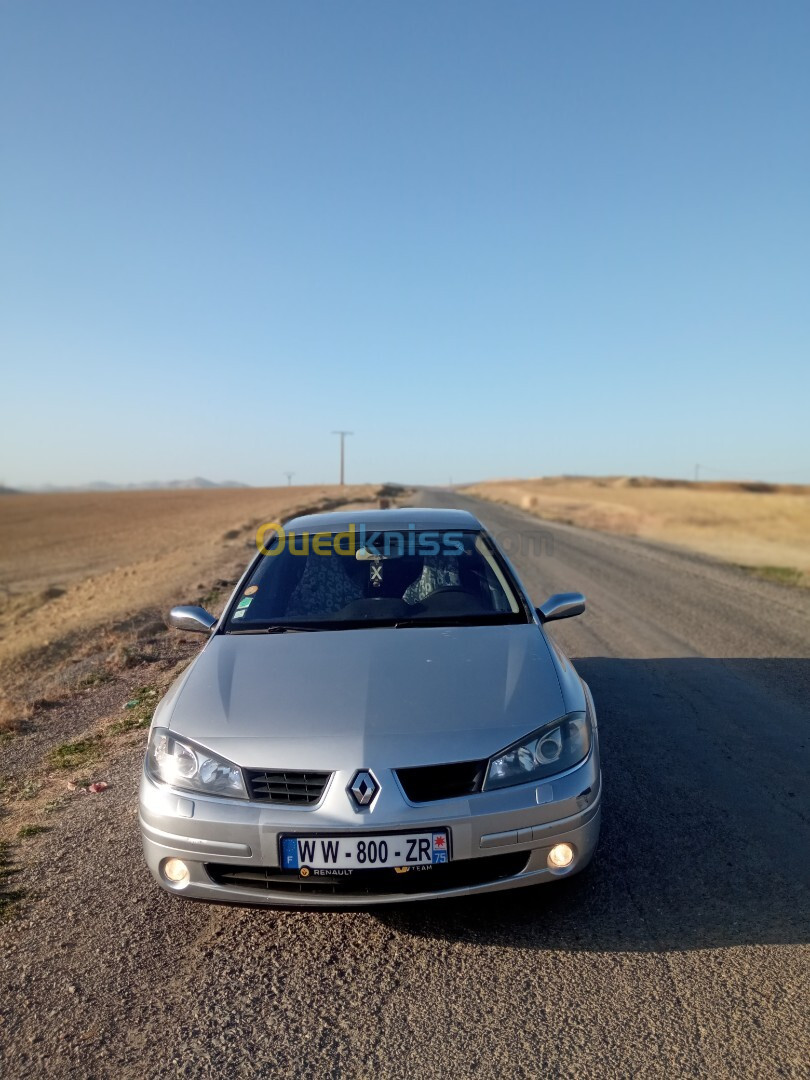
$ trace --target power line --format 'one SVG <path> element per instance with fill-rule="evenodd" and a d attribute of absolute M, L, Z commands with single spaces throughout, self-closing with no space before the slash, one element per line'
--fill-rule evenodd
<path fill-rule="evenodd" d="M 340 436 L 340 485 L 345 486 L 345 472 L 344 468 L 345 462 L 345 437 L 355 434 L 351 431 L 343 430 L 335 430 L 331 433 Z"/>

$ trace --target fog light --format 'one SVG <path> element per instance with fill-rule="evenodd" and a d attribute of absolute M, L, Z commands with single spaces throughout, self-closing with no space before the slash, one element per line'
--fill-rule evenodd
<path fill-rule="evenodd" d="M 547 861 L 549 866 L 556 869 L 561 869 L 570 866 L 574 858 L 574 851 L 572 846 L 567 843 L 560 843 L 551 848 L 548 854 Z"/>
<path fill-rule="evenodd" d="M 179 859 L 175 858 L 170 858 L 163 863 L 162 871 L 163 875 L 167 881 L 176 886 L 183 886 L 188 883 L 190 875 L 186 863 Z"/>

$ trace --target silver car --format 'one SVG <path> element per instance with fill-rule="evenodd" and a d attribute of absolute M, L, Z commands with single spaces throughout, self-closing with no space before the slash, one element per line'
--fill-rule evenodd
<path fill-rule="evenodd" d="M 309 515 L 259 533 L 258 550 L 218 621 L 201 608 L 173 608 L 173 626 L 210 633 L 204 648 L 159 704 L 151 728 L 140 793 L 140 821 L 147 864 L 159 885 L 177 895 L 221 901 L 298 906 L 354 906 L 483 893 L 553 881 L 583 869 L 592 857 L 600 828 L 601 775 L 596 718 L 590 691 L 544 628 L 544 623 L 582 613 L 586 602 L 579 593 L 557 594 L 535 610 L 510 564 L 478 520 L 462 510 L 407 509 Z"/>

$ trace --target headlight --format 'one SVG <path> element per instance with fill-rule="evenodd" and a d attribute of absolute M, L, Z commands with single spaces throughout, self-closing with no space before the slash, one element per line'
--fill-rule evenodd
<path fill-rule="evenodd" d="M 164 728 L 154 728 L 151 733 L 146 758 L 147 770 L 154 779 L 175 787 L 203 793 L 241 798 L 248 798 L 241 769 L 225 759 L 176 736 Z"/>
<path fill-rule="evenodd" d="M 488 790 L 521 784 L 540 779 L 562 772 L 582 761 L 590 751 L 591 741 L 591 724 L 584 712 L 577 712 L 546 726 L 508 748 L 490 760 L 483 788 Z"/>

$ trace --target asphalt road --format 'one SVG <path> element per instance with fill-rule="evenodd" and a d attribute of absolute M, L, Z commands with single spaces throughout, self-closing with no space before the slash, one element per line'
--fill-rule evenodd
<path fill-rule="evenodd" d="M 47 899 L 3 932 L 0 1039 L 5 1045 L 4 1076 L 288 1076 L 347 1077 L 522 1076 L 553 1077 L 808 1076 L 810 833 L 808 723 L 810 693 L 810 594 L 758 581 L 716 563 L 639 542 L 540 522 L 523 513 L 440 492 L 426 492 L 419 501 L 474 509 L 500 540 L 538 603 L 554 590 L 581 589 L 589 597 L 588 613 L 553 630 L 593 689 L 599 717 L 605 783 L 603 841 L 589 872 L 554 886 L 474 900 L 359 912 L 288 912 L 194 904 L 168 897 L 152 886 L 141 863 L 135 818 L 138 759 L 134 752 L 120 761 L 104 799 L 87 799 L 59 824 L 61 856 L 39 865 L 37 885 Z"/>

